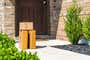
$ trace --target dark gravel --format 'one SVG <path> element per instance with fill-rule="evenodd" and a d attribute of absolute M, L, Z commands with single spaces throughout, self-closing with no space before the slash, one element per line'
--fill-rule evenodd
<path fill-rule="evenodd" d="M 51 46 L 53 47 L 66 50 L 78 53 L 88 55 L 90 55 L 90 46 L 86 45 L 58 45 L 56 46 Z"/>

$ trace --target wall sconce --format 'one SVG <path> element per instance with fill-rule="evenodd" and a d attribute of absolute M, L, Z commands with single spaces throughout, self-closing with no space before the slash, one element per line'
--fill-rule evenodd
<path fill-rule="evenodd" d="M 56 2 L 56 0 L 53 0 L 53 2 Z"/>
<path fill-rule="evenodd" d="M 43 4 L 46 5 L 47 5 L 47 0 L 43 0 Z"/>

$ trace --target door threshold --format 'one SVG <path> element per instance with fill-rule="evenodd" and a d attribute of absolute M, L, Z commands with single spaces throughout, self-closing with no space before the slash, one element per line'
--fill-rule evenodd
<path fill-rule="evenodd" d="M 36 38 L 39 39 L 48 39 L 49 37 L 49 35 L 36 35 Z"/>
<path fill-rule="evenodd" d="M 36 35 L 36 39 L 39 40 L 45 40 L 49 39 L 50 36 L 48 35 Z M 15 40 L 18 41 L 19 40 L 19 36 L 15 37 Z"/>

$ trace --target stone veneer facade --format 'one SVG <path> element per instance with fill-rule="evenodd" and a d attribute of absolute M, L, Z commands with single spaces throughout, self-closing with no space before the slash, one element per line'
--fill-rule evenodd
<path fill-rule="evenodd" d="M 49 7 L 50 11 L 50 25 L 49 23 L 50 27 L 50 36 L 52 36 L 54 38 L 62 40 L 68 40 L 66 34 L 64 30 L 64 20 L 66 13 L 67 8 L 72 4 L 72 0 L 47 0 L 49 1 L 50 9 Z M 11 36 L 15 37 L 15 0 L 0 0 L 0 21 L 1 19 L 0 24 L 0 33 L 2 31 L 6 33 Z M 90 0 L 77 0 L 79 5 L 82 7 L 83 7 L 83 11 L 81 12 L 81 16 L 84 16 L 89 14 L 90 12 Z"/>

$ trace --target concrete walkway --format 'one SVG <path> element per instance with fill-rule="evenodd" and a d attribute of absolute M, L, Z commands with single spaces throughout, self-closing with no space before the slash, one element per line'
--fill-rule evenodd
<path fill-rule="evenodd" d="M 36 43 L 36 45 L 39 47 L 36 49 L 29 49 L 25 51 L 30 52 L 31 50 L 32 53 L 37 52 L 38 57 L 39 55 L 40 60 L 90 60 L 90 56 L 77 53 L 69 51 L 56 48 L 52 47 L 49 46 L 62 45 L 71 44 L 69 42 L 65 41 L 54 40 L 50 40 L 48 41 L 41 41 Z M 19 47 L 18 43 L 16 43 L 16 47 L 20 50 L 21 50 Z"/>

